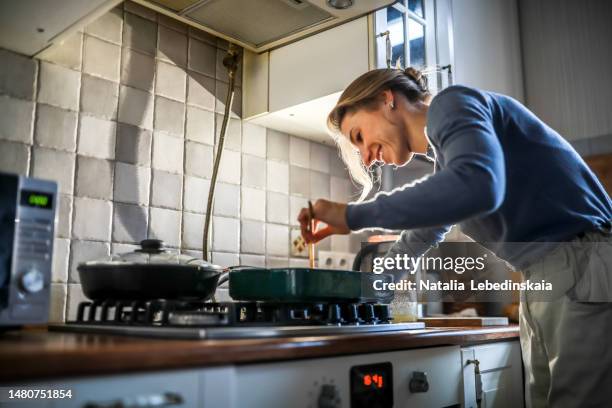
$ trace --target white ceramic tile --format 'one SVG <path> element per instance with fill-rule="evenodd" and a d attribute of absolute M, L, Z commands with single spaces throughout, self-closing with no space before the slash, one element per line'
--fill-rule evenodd
<path fill-rule="evenodd" d="M 245 154 L 242 154 L 242 185 L 248 187 L 256 187 L 262 189 L 266 189 L 266 160 L 263 158 Z"/>
<path fill-rule="evenodd" d="M 267 163 L 267 190 L 287 194 L 289 193 L 289 165 L 286 163 L 268 160 Z"/>
<path fill-rule="evenodd" d="M 241 156 L 240 152 L 230 151 L 232 150 L 228 150 L 223 152 L 221 161 L 219 169 L 219 181 L 221 181 L 233 184 L 240 184 L 241 174 Z"/>
<path fill-rule="evenodd" d="M 153 146 L 152 167 L 157 169 L 179 174 L 183 173 L 183 156 L 184 144 L 183 139 L 166 134 L 162 132 L 155 132 L 153 139 Z"/>
<path fill-rule="evenodd" d="M 147 92 L 134 88 L 121 85 L 120 90 L 120 95 L 118 117 L 119 122 L 130 124 L 148 129 L 152 129 L 153 123 L 153 96 Z"/>
<path fill-rule="evenodd" d="M 240 254 L 240 264 L 246 266 L 258 267 L 265 268 L 266 264 L 265 259 L 266 261 L 265 256 L 261 255 L 244 254 Z"/>
<path fill-rule="evenodd" d="M 229 118 L 228 120 L 226 132 L 224 140 L 224 144 L 223 148 L 229 150 L 240 151 L 241 149 L 242 128 L 241 121 L 235 118 Z M 220 135 L 221 130 L 223 121 L 223 115 L 216 114 L 215 123 L 215 141 L 217 145 L 219 143 Z"/>
<path fill-rule="evenodd" d="M 33 147 L 33 165 L 32 176 L 35 177 L 57 181 L 59 192 L 65 194 L 73 194 L 73 186 L 75 166 L 75 154 L 56 150 L 39 147 Z"/>
<path fill-rule="evenodd" d="M 338 202 L 347 202 L 352 199 L 351 192 L 351 183 L 348 179 L 332 176 L 330 179 L 330 200 Z"/>
<path fill-rule="evenodd" d="M 67 290 L 67 285 L 64 283 L 51 283 L 50 288 L 50 299 L 49 322 L 52 323 L 60 323 L 64 322 L 65 310 L 66 310 Z"/>
<path fill-rule="evenodd" d="M 310 171 L 306 169 L 300 167 L 294 166 L 290 166 L 289 173 L 290 173 L 289 186 L 289 190 L 292 195 L 296 195 L 306 197 L 310 197 Z"/>
<path fill-rule="evenodd" d="M 240 223 L 237 219 L 215 216 L 213 218 L 213 251 L 221 251 L 238 253 L 239 249 L 240 239 L 239 235 Z"/>
<path fill-rule="evenodd" d="M 57 221 L 55 229 L 55 236 L 62 238 L 71 238 L 72 217 L 73 197 L 74 196 L 65 194 L 59 194 L 59 204 L 57 212 Z"/>
<path fill-rule="evenodd" d="M 272 256 L 289 257 L 289 228 L 288 226 L 272 224 L 266 224 L 266 254 Z"/>
<path fill-rule="evenodd" d="M 123 16 L 122 9 L 118 8 L 115 8 L 101 16 L 85 27 L 85 33 L 102 39 L 120 45 L 122 37 Z"/>
<path fill-rule="evenodd" d="M 87 239 L 105 241 L 110 241 L 111 211 L 111 202 L 102 200 L 86 198 L 75 197 L 74 202 L 74 212 L 73 237 L 77 239 Z"/>
<path fill-rule="evenodd" d="M 289 162 L 289 136 L 285 134 L 272 129 L 267 129 L 267 141 L 266 143 L 267 149 L 266 158 L 285 162 Z"/>
<path fill-rule="evenodd" d="M 189 44 L 189 50 L 188 63 L 189 69 L 194 70 L 200 73 L 210 76 L 214 78 L 215 74 L 216 56 L 216 48 L 210 45 L 190 37 Z"/>
<path fill-rule="evenodd" d="M 204 215 L 185 212 L 183 214 L 183 219 L 182 240 L 181 244 L 183 248 L 196 249 L 202 250 L 202 242 L 204 222 Z"/>
<path fill-rule="evenodd" d="M 215 199 L 214 210 L 214 215 L 233 217 L 239 218 L 240 214 L 240 186 L 226 183 L 216 183 L 214 198 Z"/>
<path fill-rule="evenodd" d="M 242 134 L 242 152 L 259 157 L 266 158 L 266 128 L 261 126 L 246 122 L 243 122 Z"/>
<path fill-rule="evenodd" d="M 236 266 L 240 263 L 239 259 L 239 255 L 236 253 L 212 252 L 212 262 L 217 265 L 224 267 Z"/>
<path fill-rule="evenodd" d="M 117 115 L 119 92 L 119 87 L 117 83 L 108 80 L 87 75 L 83 75 L 82 78 L 80 104 L 80 111 L 100 118 L 114 120 Z"/>
<path fill-rule="evenodd" d="M 47 61 L 75 70 L 80 70 L 82 63 L 82 53 L 83 35 L 80 31 L 72 34 L 61 43 L 57 42 L 36 56 L 42 60 Z"/>
<path fill-rule="evenodd" d="M 151 206 L 181 210 L 183 180 L 181 175 L 166 172 L 158 170 L 152 170 L 151 201 Z"/>
<path fill-rule="evenodd" d="M 14 141 L 23 143 L 32 144 L 32 128 L 34 107 L 34 103 L 22 100 L 0 95 L 0 112 L 2 112 L 2 119 L 0 122 L 0 139 L 10 141 Z"/>
<path fill-rule="evenodd" d="M 289 263 L 289 259 L 286 257 L 266 256 L 266 268 L 287 268 L 287 267 Z"/>
<path fill-rule="evenodd" d="M 147 238 L 148 222 L 148 207 L 141 206 L 130 204 L 117 203 L 114 203 L 112 237 L 113 242 L 133 243 L 135 244 Z"/>
<path fill-rule="evenodd" d="M 78 266 L 83 263 L 87 262 L 107 259 L 110 252 L 110 247 L 109 243 L 83 240 L 72 240 L 70 250 L 70 261 L 68 283 L 80 283 L 80 275 L 78 271 Z"/>
<path fill-rule="evenodd" d="M 185 67 L 187 63 L 187 36 L 173 29 L 168 28 L 163 25 L 160 25 L 158 30 L 159 36 L 157 57 L 180 67 Z M 160 15 L 160 19 L 164 17 L 166 22 L 173 21 L 165 16 Z"/>
<path fill-rule="evenodd" d="M 330 199 L 330 177 L 328 173 L 324 173 L 312 170 L 310 173 L 310 197 L 315 200 L 320 198 L 325 199 Z"/>
<path fill-rule="evenodd" d="M 213 169 L 213 146 L 187 141 L 185 145 L 185 170 L 187 174 L 203 178 L 211 178 Z M 219 178 L 220 181 L 227 181 L 220 177 Z"/>
<path fill-rule="evenodd" d="M 84 40 L 83 63 L 83 72 L 95 76 L 101 77 L 115 82 L 119 82 L 121 49 L 118 45 L 107 42 L 91 36 L 85 35 Z"/>
<path fill-rule="evenodd" d="M 157 25 L 153 22 L 131 13 L 126 13 L 124 20 L 123 46 L 138 50 L 151 55 L 155 54 L 157 43 Z M 156 18 L 156 13 L 152 12 L 154 21 Z M 129 6 L 133 6 L 135 4 L 128 2 Z M 145 9 L 150 13 L 151 9 Z"/>
<path fill-rule="evenodd" d="M 266 212 L 267 216 L 267 222 L 277 223 L 282 224 L 289 224 L 288 215 L 289 199 L 286 194 L 272 192 L 268 191 L 267 194 L 267 198 L 266 202 L 267 208 Z"/>
<path fill-rule="evenodd" d="M 155 98 L 154 129 L 157 131 L 162 131 L 178 137 L 182 137 L 184 133 L 185 105 L 183 103 L 174 101 L 163 97 L 158 96 Z"/>
<path fill-rule="evenodd" d="M 215 122 L 214 124 L 215 117 L 213 113 L 209 111 L 190 106 L 187 107 L 186 139 L 210 145 L 214 145 L 214 136 Z"/>
<path fill-rule="evenodd" d="M 116 123 L 114 122 L 85 115 L 80 115 L 79 128 L 79 137 L 77 150 L 79 154 L 104 159 L 114 159 L 116 135 Z"/>
<path fill-rule="evenodd" d="M 299 224 L 297 220 L 298 215 L 302 208 L 308 208 L 308 201 L 305 197 L 293 196 L 293 195 L 289 197 L 289 224 L 293 226 L 298 226 Z"/>
<path fill-rule="evenodd" d="M 26 175 L 28 174 L 30 163 L 30 146 L 21 143 L 11 142 L 0 140 L 0 172 L 16 173 Z"/>
<path fill-rule="evenodd" d="M 210 186 L 210 180 L 186 175 L 185 177 L 184 196 L 184 210 L 199 213 L 205 213 L 207 204 L 208 194 Z"/>
<path fill-rule="evenodd" d="M 310 164 L 310 141 L 294 136 L 290 136 L 289 157 L 289 163 L 292 165 L 307 168 L 309 168 Z"/>
<path fill-rule="evenodd" d="M 241 245 L 240 247 L 241 253 L 260 254 L 265 254 L 265 223 L 256 221 L 244 220 L 241 223 Z"/>
<path fill-rule="evenodd" d="M 38 62 L 34 59 L 32 59 L 17 53 L 2 49 L 0 52 L 0 59 L 3 63 L 0 66 L 0 94 L 8 95 L 17 98 L 32 101 L 34 97 L 35 81 L 38 69 Z"/>
<path fill-rule="evenodd" d="M 151 174 L 151 169 L 119 162 L 115 163 L 114 192 L 114 201 L 144 205 L 148 205 L 149 201 Z"/>
<path fill-rule="evenodd" d="M 148 91 L 153 89 L 155 74 L 155 59 L 149 55 L 127 48 L 123 48 L 121 67 L 121 83 L 136 88 Z"/>
<path fill-rule="evenodd" d="M 52 277 L 51 281 L 54 283 L 66 283 L 68 279 L 68 269 L 70 240 L 68 239 L 56 238 L 54 241 L 53 256 L 52 273 Z"/>
<path fill-rule="evenodd" d="M 335 252 L 350 252 L 350 240 L 349 235 L 332 235 L 330 239 L 331 239 L 331 250 Z"/>
<path fill-rule="evenodd" d="M 265 221 L 266 209 L 266 191 L 247 187 L 242 187 L 241 212 L 241 219 L 250 219 L 254 220 Z"/>
<path fill-rule="evenodd" d="M 215 109 L 215 103 L 216 99 L 215 94 L 215 82 L 214 78 L 199 74 L 193 71 L 189 71 L 188 76 L 187 103 L 212 111 Z"/>
<path fill-rule="evenodd" d="M 185 101 L 186 87 L 186 76 L 185 72 L 182 68 L 160 61 L 157 62 L 156 84 L 155 93 L 160 95 L 183 102 Z"/>
<path fill-rule="evenodd" d="M 173 247 L 179 247 L 180 243 L 181 229 L 181 212 L 168 209 L 165 209 L 150 207 L 149 238 L 162 240 L 166 246 Z"/>
<path fill-rule="evenodd" d="M 38 104 L 37 109 L 34 137 L 37 145 L 47 147 L 75 152 L 76 147 L 76 139 L 77 117 L 76 112 L 70 111 L 44 104 Z"/>
<path fill-rule="evenodd" d="M 68 284 L 68 293 L 66 307 L 66 320 L 70 321 L 76 319 L 77 315 L 78 306 L 81 302 L 90 300 L 84 295 L 82 288 L 80 284 Z"/>
<path fill-rule="evenodd" d="M 310 169 L 326 173 L 330 173 L 330 153 L 327 147 L 321 144 L 317 143 L 310 143 Z"/>
<path fill-rule="evenodd" d="M 57 65 L 44 62 L 40 63 L 40 70 L 38 96 L 38 101 L 51 105 L 75 111 L 78 109 L 80 78 L 80 73 Z"/>

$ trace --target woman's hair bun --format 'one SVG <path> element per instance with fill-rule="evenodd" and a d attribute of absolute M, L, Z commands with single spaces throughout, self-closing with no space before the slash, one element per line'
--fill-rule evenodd
<path fill-rule="evenodd" d="M 427 93 L 428 91 L 427 77 L 420 71 L 410 66 L 404 70 L 404 74 L 414 81 L 419 87 L 422 92 Z"/>

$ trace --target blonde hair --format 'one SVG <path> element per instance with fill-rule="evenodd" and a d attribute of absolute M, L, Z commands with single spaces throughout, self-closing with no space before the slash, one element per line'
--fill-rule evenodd
<path fill-rule="evenodd" d="M 358 151 L 348 139 L 339 131 L 342 121 L 347 113 L 353 113 L 361 109 L 373 110 L 378 108 L 382 99 L 383 92 L 389 90 L 399 93 L 405 96 L 409 102 L 426 101 L 430 96 L 426 79 L 421 72 L 411 67 L 404 69 L 376 69 L 365 73 L 352 82 L 341 95 L 337 103 L 328 116 L 327 125 L 338 148 L 342 159 L 346 165 L 352 180 L 361 186 L 362 191 L 357 201 L 363 201 L 372 190 L 373 182 L 370 169 L 365 166 Z"/>

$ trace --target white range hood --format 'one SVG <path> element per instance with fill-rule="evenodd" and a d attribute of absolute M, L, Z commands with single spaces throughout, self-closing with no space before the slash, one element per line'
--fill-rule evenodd
<path fill-rule="evenodd" d="M 313 34 L 352 20 L 393 3 L 396 0 L 134 0 L 140 4 L 146 6 L 239 45 L 250 51 L 258 53 L 270 50 Z M 339 6 L 349 4 L 345 9 L 335 8 L 332 4 Z"/>
<path fill-rule="evenodd" d="M 258 53 L 270 50 L 349 21 L 392 3 L 395 0 L 200 0 L 135 0 L 135 2 L 241 46 L 250 51 Z M 122 2 L 121 0 L 12 0 L 0 1 L 0 47 L 33 56 L 53 44 L 57 43 Z M 330 3 L 353 3 L 345 9 L 333 8 Z"/>

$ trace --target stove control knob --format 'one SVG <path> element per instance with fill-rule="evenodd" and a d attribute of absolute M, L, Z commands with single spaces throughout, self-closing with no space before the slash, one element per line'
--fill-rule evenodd
<path fill-rule="evenodd" d="M 411 379 L 409 383 L 409 389 L 411 393 L 423 393 L 429 391 L 429 384 L 427 378 L 427 374 L 424 372 L 414 371 Z"/>
<path fill-rule="evenodd" d="M 321 391 L 319 395 L 318 402 L 318 408 L 337 408 L 341 407 L 341 401 L 338 394 L 336 387 L 332 384 L 325 384 L 321 386 Z"/>
<path fill-rule="evenodd" d="M 40 292 L 44 287 L 44 276 L 41 272 L 34 268 L 32 268 L 21 275 L 20 281 L 20 285 L 23 290 L 28 293 L 34 294 Z"/>

